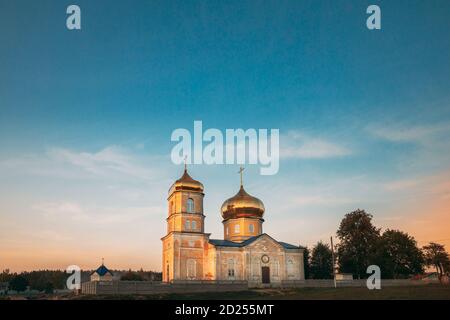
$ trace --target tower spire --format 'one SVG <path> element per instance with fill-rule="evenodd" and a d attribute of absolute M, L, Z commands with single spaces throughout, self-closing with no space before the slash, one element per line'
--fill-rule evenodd
<path fill-rule="evenodd" d="M 185 155 L 184 158 L 184 171 L 187 172 L 187 155 Z"/>

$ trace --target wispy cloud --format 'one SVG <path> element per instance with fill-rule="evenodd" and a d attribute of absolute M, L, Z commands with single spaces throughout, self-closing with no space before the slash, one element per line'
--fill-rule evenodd
<path fill-rule="evenodd" d="M 402 124 L 388 125 L 390 126 L 375 125 L 373 124 L 367 127 L 367 131 L 375 136 L 389 141 L 396 142 L 407 142 L 426 143 L 435 136 L 444 133 L 450 133 L 450 123 L 442 123 L 444 124 L 427 125 L 423 125 L 409 126 Z"/>
<path fill-rule="evenodd" d="M 159 215 L 166 210 L 161 206 L 124 207 L 87 206 L 83 206 L 80 204 L 73 202 L 62 201 L 60 202 L 53 202 L 39 203 L 32 206 L 32 210 L 40 214 L 45 218 L 52 219 L 62 219 L 76 222 L 94 224 L 94 225 L 105 224 L 119 224 L 132 222 L 145 217 L 149 217 L 153 215 Z"/>
<path fill-rule="evenodd" d="M 105 176 L 113 174 L 121 174 L 136 177 L 141 177 L 150 178 L 153 172 L 148 168 L 137 162 L 135 158 L 134 158 L 123 149 L 116 146 L 109 146 L 97 152 L 76 152 L 66 149 L 62 149 L 56 148 L 52 149 L 48 152 L 49 156 L 53 159 L 73 165 L 93 174 Z"/>
<path fill-rule="evenodd" d="M 450 150 L 450 123 L 446 122 L 437 123 L 432 125 L 427 123 L 417 124 L 409 124 L 404 122 L 391 124 L 393 123 L 383 125 L 377 124 L 372 124 L 365 128 L 371 135 L 383 141 L 398 145 L 407 145 L 409 149 L 402 149 L 404 152 L 399 153 L 397 149 L 388 149 L 391 153 L 398 161 L 399 168 L 404 172 L 409 171 L 408 175 L 414 177 L 417 173 L 428 174 L 446 169 L 450 163 L 450 153 L 447 151 Z"/>
<path fill-rule="evenodd" d="M 384 184 L 384 188 L 389 191 L 398 191 L 408 189 L 410 189 L 417 186 L 420 182 L 421 181 L 410 179 L 406 179 L 408 180 L 397 180 L 388 182 Z"/>
<path fill-rule="evenodd" d="M 282 158 L 316 159 L 332 158 L 348 156 L 352 153 L 349 148 L 340 144 L 321 138 L 312 137 L 297 131 L 290 131 L 289 133 L 281 137 L 281 147 L 280 154 Z"/>
<path fill-rule="evenodd" d="M 149 157 L 139 156 L 125 149 L 118 146 L 108 146 L 96 152 L 78 151 L 65 148 L 59 148 L 55 147 L 47 150 L 42 154 L 30 154 L 4 160 L 0 161 L 0 171 L 5 173 L 16 172 L 22 174 L 32 174 L 44 176 L 57 176 L 65 178 L 89 178 L 96 177 L 136 179 L 143 180 L 148 180 L 157 178 L 159 170 L 153 170 L 150 166 L 151 159 Z"/>
<path fill-rule="evenodd" d="M 330 206 L 342 204 L 346 204 L 355 202 L 355 200 L 347 198 L 327 195 L 311 195 L 307 196 L 302 196 L 292 197 L 290 201 L 297 206 Z"/>

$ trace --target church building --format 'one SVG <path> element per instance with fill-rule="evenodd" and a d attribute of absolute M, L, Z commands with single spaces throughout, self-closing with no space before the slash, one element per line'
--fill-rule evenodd
<path fill-rule="evenodd" d="M 241 171 L 241 184 L 238 193 L 224 202 L 220 210 L 224 229 L 224 239 L 210 239 L 210 234 L 205 232 L 204 227 L 205 216 L 203 209 L 204 189 L 203 184 L 189 176 L 186 167 L 181 178 L 174 182 L 169 190 L 168 197 L 167 233 L 162 239 L 163 248 L 162 259 L 163 281 L 168 282 L 176 280 L 245 280 L 254 285 L 267 284 L 278 284 L 286 280 L 304 280 L 304 269 L 303 260 L 304 248 L 276 240 L 267 234 L 263 233 L 263 228 L 265 208 L 263 202 L 245 191 L 242 181 L 242 167 Z"/>

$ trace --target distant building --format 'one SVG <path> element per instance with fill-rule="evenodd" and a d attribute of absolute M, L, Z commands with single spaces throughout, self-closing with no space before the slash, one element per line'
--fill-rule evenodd
<path fill-rule="evenodd" d="M 114 276 L 112 272 L 102 263 L 102 265 L 95 270 L 95 271 L 91 273 L 90 277 L 90 281 L 113 281 Z"/>

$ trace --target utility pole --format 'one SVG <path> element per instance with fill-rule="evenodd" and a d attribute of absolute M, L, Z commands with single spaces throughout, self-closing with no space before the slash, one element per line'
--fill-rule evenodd
<path fill-rule="evenodd" d="M 334 287 L 337 288 L 336 278 L 335 267 L 335 259 L 334 250 L 333 239 L 331 235 L 330 239 L 331 243 L 332 259 L 332 268 L 334 284 Z"/>

